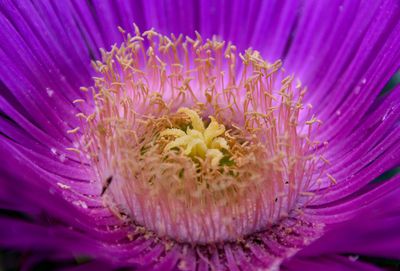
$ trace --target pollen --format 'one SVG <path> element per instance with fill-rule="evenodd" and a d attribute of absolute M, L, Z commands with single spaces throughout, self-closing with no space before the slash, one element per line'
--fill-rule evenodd
<path fill-rule="evenodd" d="M 263 59 L 259 52 L 250 48 L 242 53 L 237 53 L 236 47 L 217 38 L 204 39 L 196 32 L 196 39 L 180 36 L 163 36 L 152 29 L 143 33 L 135 25 L 135 36 L 123 32 L 124 41 L 120 46 L 114 45 L 109 52 L 102 50 L 102 59 L 94 62 L 93 66 L 98 73 L 93 86 L 81 88 L 86 96 L 86 104 L 76 100 L 82 108 L 82 114 L 76 115 L 83 124 L 82 129 L 69 131 L 76 136 L 82 132 L 83 136 L 79 141 L 80 147 L 70 149 L 90 160 L 80 159 L 92 168 L 99 183 L 99 196 L 103 197 L 104 205 L 115 214 L 125 213 L 134 226 L 141 227 L 160 236 L 166 236 L 177 241 L 201 244 L 241 240 L 245 236 L 272 226 L 293 211 L 300 216 L 302 207 L 316 197 L 314 193 L 319 180 L 325 176 L 334 182 L 335 178 L 324 171 L 329 161 L 323 157 L 326 145 L 318 135 L 322 123 L 313 115 L 312 106 L 303 106 L 303 100 L 307 90 L 293 74 L 287 75 L 280 60 L 269 62 Z"/>

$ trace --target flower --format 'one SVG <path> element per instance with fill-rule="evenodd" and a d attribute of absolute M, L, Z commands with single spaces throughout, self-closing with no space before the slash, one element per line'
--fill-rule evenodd
<path fill-rule="evenodd" d="M 383 173 L 399 166 L 399 141 L 400 87 L 379 96 L 380 91 L 400 66 L 400 7 L 396 1 L 292 1 L 233 2 L 225 5 L 221 2 L 137 2 L 35 2 L 1 3 L 0 30 L 3 38 L 0 52 L 1 110 L 0 221 L 0 247 L 29 252 L 24 268 L 35 268 L 44 259 L 68 268 L 85 257 L 91 258 L 77 267 L 86 270 L 128 268 L 155 270 L 248 270 L 308 270 L 312 268 L 327 270 L 376 270 L 364 256 L 400 259 L 399 177 L 395 176 L 383 182 L 371 182 Z"/>

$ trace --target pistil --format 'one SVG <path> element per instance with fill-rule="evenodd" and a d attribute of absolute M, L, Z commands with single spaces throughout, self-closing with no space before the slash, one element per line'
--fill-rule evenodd
<path fill-rule="evenodd" d="M 160 136 L 172 137 L 176 139 L 170 142 L 165 146 L 165 150 L 169 150 L 178 147 L 183 148 L 185 155 L 194 158 L 198 157 L 204 159 L 209 159 L 213 167 L 217 167 L 223 157 L 222 149 L 228 150 L 230 148 L 225 138 L 219 136 L 225 132 L 225 127 L 217 122 L 214 117 L 210 116 L 211 122 L 205 129 L 203 122 L 197 113 L 193 110 L 183 107 L 178 110 L 178 113 L 185 113 L 191 120 L 191 125 L 193 128 L 188 127 L 186 131 L 174 128 L 165 130 L 161 132 Z"/>

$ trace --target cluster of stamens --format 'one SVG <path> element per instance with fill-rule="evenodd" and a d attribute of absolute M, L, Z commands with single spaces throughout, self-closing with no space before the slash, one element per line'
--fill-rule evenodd
<path fill-rule="evenodd" d="M 103 60 L 92 63 L 101 76 L 94 78 L 95 84 L 91 93 L 85 88 L 96 109 L 92 114 L 81 113 L 80 117 L 86 121 L 82 149 L 90 155 L 92 165 L 96 170 L 99 180 L 106 180 L 112 175 L 112 182 L 104 195 L 105 204 L 117 214 L 123 210 L 137 224 L 142 225 L 160 235 L 166 235 L 181 241 L 205 243 L 239 239 L 247 234 L 264 229 L 286 216 L 291 210 L 300 209 L 297 199 L 302 195 L 308 195 L 311 201 L 314 195 L 306 191 L 310 184 L 319 179 L 324 169 L 321 163 L 324 144 L 317 141 L 316 135 L 321 122 L 311 115 L 311 105 L 305 108 L 302 103 L 305 91 L 299 82 L 293 87 L 294 76 L 284 76 L 281 62 L 269 63 L 263 60 L 258 52 L 249 49 L 243 54 L 237 55 L 235 46 L 214 40 L 204 40 L 197 34 L 197 40 L 163 36 L 151 30 L 141 34 L 136 27 L 136 36 L 127 35 L 121 47 L 113 46 L 110 52 L 103 51 Z"/>

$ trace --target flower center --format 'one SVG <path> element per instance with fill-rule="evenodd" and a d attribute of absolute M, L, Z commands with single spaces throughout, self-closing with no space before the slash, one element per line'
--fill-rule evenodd
<path fill-rule="evenodd" d="M 302 103 L 305 92 L 300 83 L 293 85 L 294 76 L 285 76 L 280 61 L 269 63 L 263 60 L 257 51 L 249 50 L 237 56 L 235 47 L 213 39 L 205 41 L 197 34 L 197 40 L 163 36 L 151 30 L 142 35 L 136 27 L 136 36 L 126 35 L 124 43 L 119 47 L 114 46 L 110 52 L 103 51 L 103 59 L 92 64 L 101 75 L 94 78 L 96 84 L 92 87 L 93 101 L 87 102 L 96 109 L 89 115 L 79 114 L 86 120 L 83 150 L 91 157 L 91 163 L 102 185 L 102 193 L 105 205 L 118 216 L 122 213 L 127 215 L 133 224 L 142 226 L 160 236 L 167 236 L 182 242 L 205 243 L 239 240 L 245 236 L 265 229 L 277 223 L 294 210 L 299 210 L 315 196 L 307 190 L 317 182 L 324 170 L 322 153 L 325 147 L 316 138 L 320 122 L 311 113 L 311 105 L 305 107 Z M 309 196 L 310 200 L 299 200 L 300 196 Z"/>
<path fill-rule="evenodd" d="M 205 130 L 204 123 L 196 112 L 187 108 L 179 108 L 178 113 L 183 111 L 190 119 L 192 128 L 187 127 L 186 132 L 181 129 L 174 128 L 166 129 L 161 132 L 160 136 L 171 136 L 177 139 L 169 143 L 165 147 L 165 151 L 179 147 L 183 148 L 184 154 L 195 159 L 199 158 L 204 159 L 209 159 L 213 167 L 218 166 L 223 156 L 222 149 L 228 150 L 229 146 L 224 138 L 219 136 L 225 132 L 225 127 L 217 122 L 214 117 L 210 116 L 211 122 Z"/>

